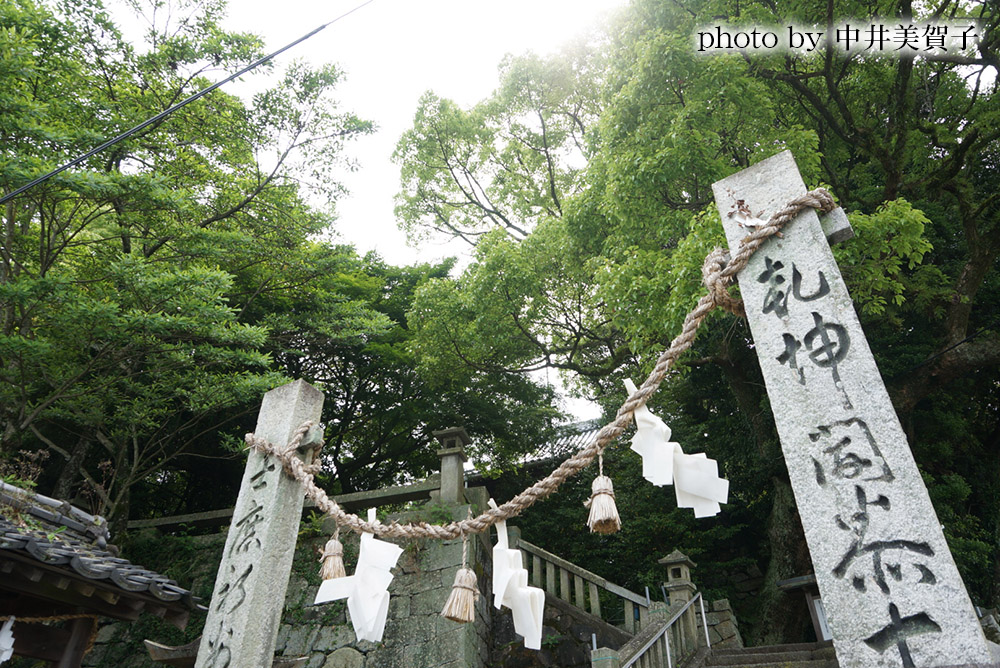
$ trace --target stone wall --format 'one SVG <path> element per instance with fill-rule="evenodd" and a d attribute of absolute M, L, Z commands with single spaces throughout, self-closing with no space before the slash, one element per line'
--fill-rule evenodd
<path fill-rule="evenodd" d="M 725 579 L 725 587 L 736 606 L 740 608 L 740 604 L 756 599 L 760 590 L 764 584 L 764 575 L 754 564 L 746 568 L 727 573 Z"/>
<path fill-rule="evenodd" d="M 313 607 L 309 605 L 315 596 L 317 586 L 303 581 L 290 581 L 288 599 L 276 646 L 276 654 L 288 657 L 309 656 L 308 668 L 355 668 L 427 666 L 482 668 L 485 664 L 490 619 L 484 596 L 476 604 L 477 623 L 461 625 L 442 618 L 440 614 L 462 559 L 461 541 L 407 544 L 397 566 L 397 574 L 390 588 L 391 595 L 388 620 L 382 642 L 357 641 L 343 604 L 335 603 Z M 481 573 L 481 547 L 476 547 L 469 563 Z M 323 608 L 336 609 L 334 619 L 321 619 Z M 480 575 L 480 584 L 489 582 Z M 295 609 L 307 612 L 294 615 Z"/>
<path fill-rule="evenodd" d="M 987 640 L 996 645 L 1000 643 L 1000 625 L 997 620 L 998 614 L 998 610 L 981 610 L 980 622 Z"/>
<path fill-rule="evenodd" d="M 469 624 L 458 624 L 440 616 L 462 562 L 462 540 L 399 542 L 405 549 L 397 565 L 396 576 L 390 588 L 391 595 L 388 619 L 382 643 L 358 642 L 345 616 L 339 618 L 332 629 L 308 631 L 301 625 L 282 624 L 277 651 L 285 656 L 310 656 L 310 668 L 315 657 L 322 655 L 326 663 L 316 663 L 315 668 L 406 668 L 418 666 L 449 668 L 485 668 L 490 644 L 491 613 L 489 598 L 491 578 L 485 543 L 476 536 L 469 540 L 468 564 L 476 572 L 480 591 L 486 593 L 476 601 L 476 622 Z M 466 517 L 466 505 L 454 510 L 455 519 Z M 307 599 L 315 594 L 315 587 L 307 587 Z M 296 641 L 305 635 L 304 642 Z"/>
<path fill-rule="evenodd" d="M 725 599 L 712 601 L 710 606 L 706 604 L 705 619 L 708 626 L 709 638 L 712 647 L 721 649 L 740 648 L 744 646 L 738 627 L 736 618 L 729 601 Z M 699 644 L 704 643 L 704 634 L 701 614 L 696 614 L 698 629 Z"/>

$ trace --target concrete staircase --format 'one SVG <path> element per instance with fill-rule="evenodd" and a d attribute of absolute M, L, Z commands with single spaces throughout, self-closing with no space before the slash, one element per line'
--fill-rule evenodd
<path fill-rule="evenodd" d="M 713 650 L 703 664 L 706 668 L 720 666 L 736 668 L 839 668 L 832 642 L 822 642 L 753 647 L 734 649 L 725 649 Z"/>

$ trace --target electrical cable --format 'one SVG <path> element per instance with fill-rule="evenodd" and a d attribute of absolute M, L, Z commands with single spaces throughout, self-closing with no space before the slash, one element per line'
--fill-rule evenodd
<path fill-rule="evenodd" d="M 974 339 L 991 327 L 993 323 L 990 323 L 981 327 L 974 332 L 963 339 L 936 353 L 903 371 L 897 373 L 890 377 L 889 380 L 895 380 L 904 376 L 918 369 L 943 356 L 952 350 Z"/>
<path fill-rule="evenodd" d="M 241 76 L 312 37 L 330 25 L 374 2 L 373 0 L 366 1 L 270 54 L 255 61 L 228 77 L 194 94 L 161 112 L 98 146 L 69 162 L 28 183 L 0 198 L 0 206 L 33 187 L 46 181 L 64 171 L 78 165 L 89 158 L 118 143 L 156 122 L 161 120 L 181 108 L 197 100 L 225 84 Z"/>

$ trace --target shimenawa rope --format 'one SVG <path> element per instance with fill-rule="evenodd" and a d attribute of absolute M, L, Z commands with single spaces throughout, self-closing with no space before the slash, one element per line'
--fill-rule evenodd
<path fill-rule="evenodd" d="M 570 457 L 545 478 L 524 490 L 509 501 L 495 508 L 488 508 L 481 515 L 445 525 L 383 523 L 369 523 L 341 508 L 313 481 L 317 464 L 307 465 L 294 455 L 302 439 L 313 423 L 308 421 L 297 429 L 288 445 L 282 448 L 247 433 L 246 440 L 251 447 L 279 458 L 285 471 L 303 485 L 306 494 L 325 513 L 331 516 L 339 526 L 345 526 L 358 533 L 365 532 L 384 537 L 454 539 L 464 535 L 482 533 L 498 521 L 509 519 L 556 491 L 563 482 L 583 469 L 630 425 L 636 408 L 645 404 L 661 383 L 669 368 L 692 344 L 698 328 L 707 315 L 717 306 L 745 318 L 743 302 L 727 292 L 733 279 L 747 264 L 750 258 L 765 240 L 776 234 L 801 211 L 807 207 L 829 212 L 836 207 L 833 197 L 824 188 L 818 188 L 791 200 L 764 224 L 756 227 L 742 240 L 736 253 L 731 259 L 722 248 L 716 248 L 706 257 L 702 270 L 703 283 L 708 290 L 684 319 L 681 332 L 659 358 L 653 370 L 638 390 L 623 403 L 613 421 L 602 428 L 592 442 Z"/>

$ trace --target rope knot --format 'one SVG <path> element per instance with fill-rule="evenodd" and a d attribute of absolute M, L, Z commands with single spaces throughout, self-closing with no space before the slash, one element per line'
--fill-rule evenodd
<path fill-rule="evenodd" d="M 319 458 L 319 452 L 322 446 L 321 441 L 316 450 L 316 460 L 307 465 L 296 456 L 303 439 L 314 425 L 313 421 L 306 421 L 296 429 L 288 443 L 284 446 L 276 446 L 265 439 L 259 438 L 254 433 L 246 433 L 245 438 L 249 448 L 255 449 L 264 454 L 269 454 L 277 458 L 282 464 L 283 469 L 293 478 L 297 478 L 296 469 L 300 469 L 306 474 L 313 476 L 322 471 L 322 463 Z"/>
<path fill-rule="evenodd" d="M 706 258 L 702 268 L 702 283 L 707 289 L 714 305 L 718 306 L 740 317 L 746 317 L 743 301 L 734 297 L 729 293 L 728 288 L 731 282 L 731 276 L 724 275 L 723 271 L 730 262 L 730 254 L 722 248 L 716 247 Z"/>
<path fill-rule="evenodd" d="M 836 208 L 837 205 L 831 193 L 824 188 L 820 187 L 809 192 L 806 196 L 813 196 L 815 204 L 809 202 L 810 206 L 816 208 L 824 213 L 828 213 Z"/>

